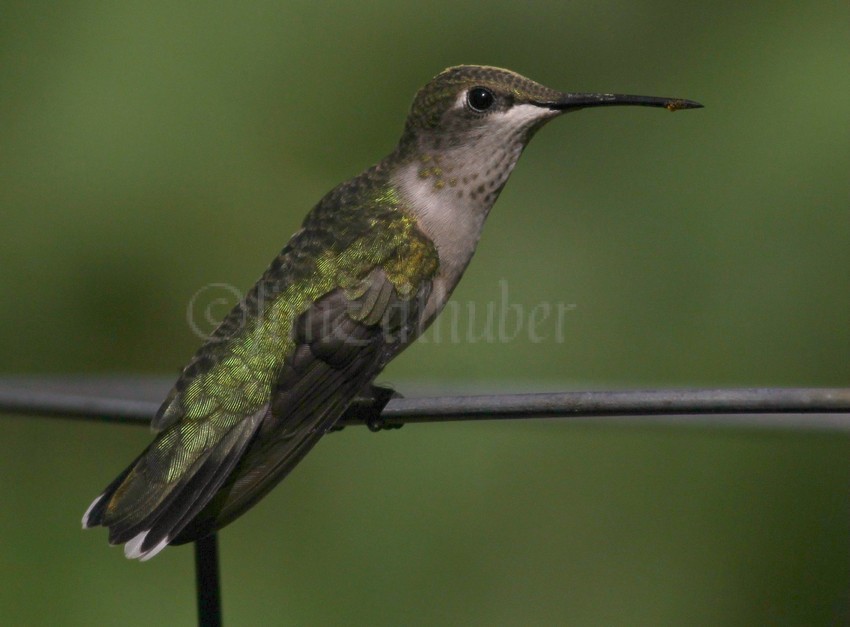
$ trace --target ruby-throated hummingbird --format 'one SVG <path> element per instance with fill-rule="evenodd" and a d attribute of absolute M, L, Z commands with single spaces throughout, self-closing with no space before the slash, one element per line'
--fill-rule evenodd
<path fill-rule="evenodd" d="M 441 311 L 473 255 L 486 218 L 528 141 L 548 121 L 567 112 L 595 106 L 635 105 L 684 109 L 702 106 L 689 100 L 610 94 L 558 92 L 502 68 L 460 65 L 443 71 L 416 94 L 400 142 L 388 157 L 324 196 L 245 298 L 233 309 L 192 358 L 153 419 L 154 441 L 95 499 L 83 516 L 83 527 L 108 526 L 110 544 L 125 544 L 126 557 L 147 560 L 168 545 L 194 541 L 233 521 L 271 490 L 331 428 L 360 393 L 386 403 L 388 392 L 371 384 L 387 363 L 414 340 Z"/>

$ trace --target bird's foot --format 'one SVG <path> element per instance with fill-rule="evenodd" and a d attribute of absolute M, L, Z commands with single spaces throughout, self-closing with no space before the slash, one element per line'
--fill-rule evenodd
<path fill-rule="evenodd" d="M 357 421 L 365 423 L 371 431 L 376 432 L 382 430 L 399 429 L 403 424 L 389 423 L 382 415 L 383 410 L 392 398 L 402 398 L 402 395 L 391 388 L 370 384 L 357 395 L 344 414 L 340 422 L 348 422 Z M 333 430 L 344 428 L 339 423 Z"/>

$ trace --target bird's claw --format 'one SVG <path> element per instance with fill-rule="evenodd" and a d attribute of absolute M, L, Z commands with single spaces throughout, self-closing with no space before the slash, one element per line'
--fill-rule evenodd
<path fill-rule="evenodd" d="M 404 398 L 401 394 L 389 387 L 369 385 L 359 394 L 355 398 L 344 414 L 342 419 L 332 430 L 338 430 L 345 426 L 339 423 L 357 421 L 364 423 L 373 432 L 400 428 L 403 424 L 391 423 L 381 414 L 391 398 Z"/>

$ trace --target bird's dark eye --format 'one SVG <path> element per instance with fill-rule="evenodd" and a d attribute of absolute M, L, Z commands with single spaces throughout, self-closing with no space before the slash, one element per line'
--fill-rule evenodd
<path fill-rule="evenodd" d="M 474 110 L 480 112 L 486 111 L 488 109 L 494 104 L 495 100 L 494 94 L 489 90 L 483 87 L 473 87 L 467 94 L 467 101 L 470 107 Z"/>

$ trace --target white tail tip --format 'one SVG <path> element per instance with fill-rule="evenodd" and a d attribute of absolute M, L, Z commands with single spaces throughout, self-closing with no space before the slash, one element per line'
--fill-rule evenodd
<path fill-rule="evenodd" d="M 101 494 L 93 500 L 83 515 L 82 520 L 82 528 L 87 529 L 96 526 L 89 522 L 89 519 L 91 512 L 98 503 L 104 498 L 104 494 Z"/>

